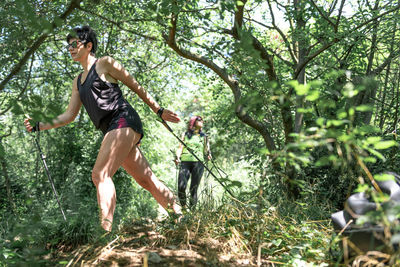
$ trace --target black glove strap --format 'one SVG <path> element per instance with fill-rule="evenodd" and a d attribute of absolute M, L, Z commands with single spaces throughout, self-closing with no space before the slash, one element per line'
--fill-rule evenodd
<path fill-rule="evenodd" d="M 163 115 L 164 108 L 160 107 L 161 108 L 157 111 L 157 115 L 161 118 L 162 118 L 162 113 Z"/>

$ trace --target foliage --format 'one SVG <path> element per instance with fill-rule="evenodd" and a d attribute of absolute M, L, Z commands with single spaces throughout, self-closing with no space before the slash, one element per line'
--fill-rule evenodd
<path fill-rule="evenodd" d="M 327 250 L 330 235 L 329 214 L 343 207 L 344 200 L 356 189 L 370 191 L 375 176 L 389 170 L 396 172 L 400 169 L 399 147 L 397 141 L 400 99 L 398 23 L 400 6 L 394 1 L 351 1 L 343 7 L 338 1 L 290 1 L 283 3 L 276 1 L 180 1 L 14 0 L 3 0 L 0 5 L 0 206 L 0 265 L 46 264 L 46 260 L 61 251 L 70 251 L 85 244 L 91 244 L 102 234 L 98 231 L 96 193 L 90 177 L 102 136 L 92 125 L 85 111 L 80 112 L 76 121 L 62 128 L 41 133 L 40 142 L 68 221 L 63 221 L 34 144 L 34 135 L 26 133 L 22 123 L 26 113 L 36 121 L 49 121 L 65 110 L 71 93 L 72 81 L 82 71 L 79 65 L 72 62 L 64 48 L 66 35 L 77 25 L 91 25 L 99 37 L 98 57 L 109 55 L 118 60 L 161 105 L 177 112 L 184 122 L 171 126 L 175 134 L 181 135 L 190 116 L 200 114 L 205 120 L 205 131 L 210 136 L 213 161 L 223 173 L 218 174 L 226 187 L 234 192 L 234 201 L 219 183 L 206 172 L 200 189 L 202 205 L 196 213 L 188 215 L 181 225 L 161 224 L 161 232 L 177 242 L 188 239 L 187 230 L 195 232 L 197 237 L 211 237 L 232 245 L 221 250 L 234 255 L 245 254 L 287 264 L 321 264 L 332 263 Z M 176 168 L 172 162 L 178 143 L 141 99 L 122 85 L 123 94 L 139 113 L 143 121 L 145 134 L 140 147 L 156 175 L 172 189 L 176 190 Z M 114 176 L 118 197 L 115 226 L 117 232 L 144 218 L 156 218 L 158 204 L 122 170 Z M 380 210 L 366 219 L 393 229 L 397 228 L 396 221 L 387 220 L 388 212 L 398 219 L 398 209 Z M 391 258 L 399 257 L 394 251 Z"/>
<path fill-rule="evenodd" d="M 326 220 L 322 220 L 317 223 L 312 222 L 301 206 L 292 207 L 290 213 L 284 214 L 279 212 L 277 207 L 265 205 L 265 199 L 261 197 L 256 197 L 245 203 L 241 203 L 234 201 L 227 201 L 224 205 L 211 210 L 209 205 L 199 207 L 195 213 L 186 214 L 180 225 L 172 225 L 167 221 L 159 225 L 160 231 L 166 238 L 160 240 L 162 246 L 167 246 L 172 244 L 179 247 L 189 249 L 193 246 L 201 246 L 206 243 L 211 249 L 217 247 L 218 252 L 224 256 L 207 255 L 207 262 L 216 264 L 236 266 L 243 259 L 251 259 L 252 265 L 261 264 L 282 264 L 286 266 L 293 266 L 297 264 L 314 263 L 318 266 L 327 266 L 333 262 L 329 255 L 330 237 L 331 231 Z M 283 200 L 279 205 L 290 205 L 292 204 Z"/>

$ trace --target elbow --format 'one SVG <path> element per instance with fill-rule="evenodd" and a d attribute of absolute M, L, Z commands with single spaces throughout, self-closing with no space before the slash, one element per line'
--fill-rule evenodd
<path fill-rule="evenodd" d="M 64 125 L 66 125 L 72 122 L 73 122 L 73 118 L 71 117 L 67 119 L 66 119 L 63 124 Z"/>
<path fill-rule="evenodd" d="M 77 115 L 78 114 L 76 114 L 68 116 L 67 121 L 66 119 L 66 124 L 68 124 L 74 121 Z"/>
<path fill-rule="evenodd" d="M 74 121 L 74 120 L 76 116 L 75 116 L 72 114 L 67 114 L 65 117 L 61 118 L 60 123 L 63 126 L 68 124 Z"/>

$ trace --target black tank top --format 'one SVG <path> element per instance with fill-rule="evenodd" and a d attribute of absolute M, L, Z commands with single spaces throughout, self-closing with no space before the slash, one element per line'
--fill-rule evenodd
<path fill-rule="evenodd" d="M 107 82 L 102 80 L 97 73 L 95 68 L 97 61 L 97 59 L 89 71 L 87 76 L 83 84 L 81 84 L 81 80 L 82 72 L 78 77 L 78 81 L 77 81 L 80 98 L 90 118 L 96 127 L 96 128 L 100 128 L 102 121 L 111 116 L 118 109 L 129 105 L 123 97 L 122 93 L 117 83 L 113 83 Z"/>

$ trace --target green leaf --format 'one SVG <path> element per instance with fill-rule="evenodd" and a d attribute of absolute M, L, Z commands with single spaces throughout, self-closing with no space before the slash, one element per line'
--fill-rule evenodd
<path fill-rule="evenodd" d="M 330 161 L 329 157 L 325 156 L 323 157 L 322 157 L 316 162 L 316 166 L 319 167 L 327 166 L 331 164 L 331 159 Z"/>
<path fill-rule="evenodd" d="M 356 109 L 358 111 L 365 112 L 369 111 L 373 111 L 373 107 L 368 105 L 359 105 L 361 106 L 357 106 Z"/>
<path fill-rule="evenodd" d="M 228 186 L 233 187 L 240 187 L 238 188 L 242 187 L 242 183 L 239 181 L 232 181 L 230 185 Z"/>
<path fill-rule="evenodd" d="M 296 110 L 300 113 L 312 113 L 313 112 L 313 108 L 299 108 Z"/>
<path fill-rule="evenodd" d="M 319 118 L 316 120 L 316 124 L 322 127 L 324 125 L 325 121 L 325 119 L 323 118 Z"/>
<path fill-rule="evenodd" d="M 380 141 L 381 141 L 381 137 L 373 136 L 372 137 L 368 137 L 366 140 L 367 143 L 370 144 L 374 144 Z"/>
<path fill-rule="evenodd" d="M 347 117 L 347 112 L 345 111 L 341 111 L 343 112 L 339 112 L 337 115 L 338 120 L 339 119 L 343 119 Z"/>
<path fill-rule="evenodd" d="M 314 101 L 318 99 L 320 95 L 320 92 L 317 90 L 313 90 L 306 96 L 306 100 L 310 101 Z"/>
<path fill-rule="evenodd" d="M 337 136 L 337 140 L 341 141 L 342 142 L 346 142 L 352 139 L 353 137 L 351 135 L 343 134 L 339 136 Z"/>
<path fill-rule="evenodd" d="M 343 88 L 344 89 L 343 91 L 343 95 L 348 98 L 351 98 L 355 96 L 359 93 L 359 91 L 355 89 L 354 85 L 352 83 L 348 82 Z"/>
<path fill-rule="evenodd" d="M 267 155 L 270 154 L 269 150 L 266 148 L 262 148 L 258 150 L 258 154 L 259 153 L 263 155 Z"/>
<path fill-rule="evenodd" d="M 397 144 L 394 140 L 391 140 L 387 141 L 382 141 L 378 143 L 374 144 L 374 148 L 377 149 L 385 149 L 389 148 L 393 146 L 396 146 Z"/>
<path fill-rule="evenodd" d="M 374 157 L 366 157 L 362 160 L 366 163 L 376 163 L 377 161 L 378 160 Z"/>
<path fill-rule="evenodd" d="M 322 100 L 318 102 L 320 103 L 318 103 L 320 107 L 327 109 L 328 108 L 332 108 L 332 109 L 336 108 L 337 103 L 331 99 L 322 98 L 324 99 L 320 99 Z"/>
<path fill-rule="evenodd" d="M 277 246 L 277 247 L 281 244 L 283 240 L 279 238 L 280 239 L 276 239 L 271 241 L 273 245 Z"/>
<path fill-rule="evenodd" d="M 295 86 L 295 88 L 297 95 L 304 95 L 308 93 L 309 87 L 308 85 L 299 84 L 296 88 Z"/>
<path fill-rule="evenodd" d="M 370 187 L 366 184 L 360 184 L 356 187 L 358 188 L 354 191 L 357 192 L 366 192 L 369 188 Z"/>
<path fill-rule="evenodd" d="M 379 152 L 373 149 L 366 147 L 368 148 L 364 148 L 373 155 L 380 159 L 380 160 L 385 161 L 385 157 Z"/>
<path fill-rule="evenodd" d="M 375 127 L 371 125 L 364 125 L 360 127 L 358 127 L 354 130 L 359 134 L 363 135 L 368 134 L 375 133 L 379 133 L 380 131 L 378 127 Z"/>
<path fill-rule="evenodd" d="M 346 123 L 348 121 L 344 120 L 329 120 L 327 123 L 327 127 L 329 127 L 333 125 L 334 126 L 340 126 Z"/>
<path fill-rule="evenodd" d="M 19 115 L 24 114 L 23 110 L 20 104 L 19 103 L 15 103 L 12 108 L 12 113 L 16 115 Z"/>
<path fill-rule="evenodd" d="M 306 131 L 311 133 L 316 132 L 320 129 L 317 127 L 311 127 L 307 129 L 306 130 Z"/>
<path fill-rule="evenodd" d="M 378 181 L 388 181 L 390 180 L 395 181 L 395 177 L 393 175 L 385 173 L 381 174 L 378 174 L 374 175 L 374 179 Z"/>
<path fill-rule="evenodd" d="M 297 80 L 291 80 L 286 83 L 286 84 L 291 87 L 295 89 L 298 85 L 299 87 L 299 84 Z"/>

